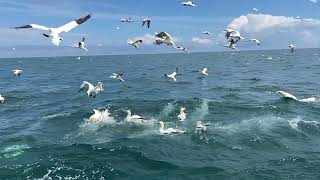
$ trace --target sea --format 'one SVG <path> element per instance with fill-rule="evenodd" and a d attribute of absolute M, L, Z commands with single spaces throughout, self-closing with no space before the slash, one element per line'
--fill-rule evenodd
<path fill-rule="evenodd" d="M 106 179 L 163 180 L 161 179 L 220 180 L 240 179 L 247 180 L 277 179 L 299 180 L 320 180 L 320 49 L 300 49 L 292 53 L 288 50 L 281 50 L 176 54 L 98 56 L 68 57 L 0 58 L 0 94 L 6 99 L 0 106 L 0 179 L 45 179 Z M 78 90 L 83 81 L 88 81 L 94 85 L 101 81 L 104 85 L 104 91 L 93 98 Z M 163 121 L 166 128 L 176 128 L 187 132 L 177 135 L 164 135 L 159 133 L 159 121 Z M 128 110 L 145 118 L 145 124 L 132 124 L 125 121 Z M 95 122 L 89 120 L 95 109 L 107 112 L 101 121 Z M 186 109 L 187 117 L 184 122 L 180 122 L 177 117 L 182 107 Z M 284 98 L 276 91 L 284 91 L 296 96 L 298 100 Z M 123 74 L 124 82 L 108 78 L 114 72 Z M 208 125 L 205 131 L 196 131 L 197 120 Z M 163 76 L 170 74 L 178 68 L 177 82 Z M 12 69 L 23 69 L 21 77 L 13 77 Z M 200 72 L 204 67 L 208 68 L 208 76 L 204 76 Z M 310 102 L 301 100 L 314 97 Z"/>

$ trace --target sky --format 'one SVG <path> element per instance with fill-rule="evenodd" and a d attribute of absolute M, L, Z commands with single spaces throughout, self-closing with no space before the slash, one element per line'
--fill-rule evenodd
<path fill-rule="evenodd" d="M 290 41 L 300 48 L 318 48 L 320 44 L 320 36 L 316 36 L 320 31 L 320 3 L 315 0 L 230 0 L 226 1 L 218 0 L 194 0 L 195 7 L 184 7 L 179 4 L 184 0 L 57 0 L 53 1 L 37 0 L 0 0 L 0 13 L 1 17 L 0 26 L 0 57 L 25 56 L 83 55 L 104 54 L 134 54 L 155 53 L 178 52 L 174 49 L 166 46 L 156 46 L 152 44 L 154 32 L 166 31 L 174 37 L 177 45 L 188 48 L 191 52 L 212 51 L 226 51 L 223 45 L 228 43 L 223 36 L 223 29 L 232 28 L 240 31 L 241 35 L 247 39 L 255 38 L 260 40 L 262 45 L 258 46 L 245 40 L 239 43 L 238 48 L 242 50 L 273 49 L 286 49 Z M 64 41 L 60 47 L 54 47 L 49 40 L 36 30 L 16 30 L 11 27 L 34 23 L 53 27 L 58 27 L 66 23 L 90 13 L 93 17 L 88 21 L 70 32 L 62 34 Z M 88 53 L 69 47 L 79 41 L 85 35 Z M 140 48 L 136 49 L 127 44 L 127 39 L 143 39 L 144 43 Z M 152 20 L 150 29 L 140 27 L 143 18 L 148 18 Z M 121 23 L 119 19 L 132 16 L 134 23 Z M 208 31 L 212 33 L 212 37 L 203 35 L 202 31 Z M 295 19 L 299 15 L 303 20 Z M 253 7 L 259 10 L 254 12 Z M 13 46 L 17 50 L 12 50 Z"/>

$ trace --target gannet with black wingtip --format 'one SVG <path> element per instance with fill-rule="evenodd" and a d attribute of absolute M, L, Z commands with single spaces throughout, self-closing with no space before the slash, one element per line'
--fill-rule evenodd
<path fill-rule="evenodd" d="M 31 28 L 46 31 L 48 31 L 49 34 L 43 34 L 45 37 L 52 38 L 52 44 L 58 47 L 63 40 L 63 39 L 64 38 L 60 37 L 60 33 L 64 32 L 68 32 L 70 31 L 81 24 L 87 21 L 91 16 L 90 14 L 86 16 L 78 19 L 77 19 L 66 24 L 57 28 L 51 28 L 41 25 L 36 24 L 32 24 L 16 27 L 14 28 L 16 29 L 20 29 Z"/>
<path fill-rule="evenodd" d="M 154 44 L 157 45 L 166 44 L 175 48 L 176 46 L 171 35 L 169 33 L 165 32 L 161 32 L 159 33 L 154 37 L 156 38 Z"/>
<path fill-rule="evenodd" d="M 182 134 L 187 132 L 182 130 L 171 128 L 169 128 L 165 129 L 165 125 L 163 121 L 159 121 L 160 126 L 159 129 L 159 133 L 163 135 L 169 135 Z"/>
<path fill-rule="evenodd" d="M 203 34 L 211 36 L 212 34 L 212 33 L 208 31 L 205 31 L 201 33 L 203 33 Z"/>
<path fill-rule="evenodd" d="M 133 22 L 132 17 L 128 17 L 130 18 L 123 18 L 122 17 L 121 22 L 129 23 L 132 23 Z"/>
<path fill-rule="evenodd" d="M 94 86 L 90 83 L 86 81 L 83 81 L 83 82 L 80 86 L 79 92 L 83 91 L 87 93 L 88 97 L 92 97 L 95 98 L 97 94 L 101 93 L 104 89 L 103 88 L 103 84 L 100 82 L 98 82 L 96 86 Z"/>
<path fill-rule="evenodd" d="M 187 115 L 184 111 L 187 109 L 185 108 L 180 108 L 180 112 L 178 116 L 177 117 L 180 122 L 182 122 L 186 119 Z"/>
<path fill-rule="evenodd" d="M 203 70 L 199 71 L 201 72 L 201 74 L 208 76 L 208 72 L 207 74 L 208 68 L 204 67 Z"/>
<path fill-rule="evenodd" d="M 24 71 L 20 69 L 14 69 L 16 70 L 12 70 L 14 76 L 19 76 L 17 77 L 21 76 L 22 72 Z"/>
<path fill-rule="evenodd" d="M 121 74 L 113 73 L 110 77 L 110 78 L 120 80 L 122 82 L 124 82 L 123 77 L 122 79 L 123 74 Z"/>
<path fill-rule="evenodd" d="M 294 48 L 297 46 L 295 46 L 291 43 L 289 43 L 289 48 L 291 49 L 291 53 L 292 53 L 294 52 Z"/>
<path fill-rule="evenodd" d="M 176 71 L 170 74 L 169 75 L 165 74 L 165 77 L 173 79 L 175 81 L 177 81 L 175 77 L 176 76 L 178 72 L 178 68 L 176 68 Z"/>
<path fill-rule="evenodd" d="M 183 6 L 192 7 L 196 7 L 196 5 L 191 1 L 185 1 L 187 2 L 182 2 L 181 5 Z"/>
<path fill-rule="evenodd" d="M 145 122 L 144 119 L 146 119 L 138 115 L 132 115 L 132 112 L 129 110 L 127 110 L 127 116 L 125 120 L 128 122 L 136 124 L 140 124 Z"/>
<path fill-rule="evenodd" d="M 196 128 L 197 131 L 206 131 L 206 127 L 210 125 L 207 124 L 203 124 L 203 122 L 201 121 L 197 121 Z"/>
<path fill-rule="evenodd" d="M 260 45 L 260 41 L 256 39 L 250 39 L 249 41 L 256 43 L 258 45 Z"/>
<path fill-rule="evenodd" d="M 235 44 L 236 43 L 241 40 L 244 39 L 241 35 L 239 31 L 233 31 L 230 35 L 229 37 L 235 40 Z"/>
<path fill-rule="evenodd" d="M 152 19 L 143 19 L 142 22 L 142 26 L 143 28 L 146 24 L 147 28 L 150 28 L 151 20 Z"/>
<path fill-rule="evenodd" d="M 185 47 L 177 47 L 176 49 L 180 50 L 186 53 L 190 53 L 189 52 Z"/>
<path fill-rule="evenodd" d="M 236 48 L 236 46 L 235 42 L 231 37 L 231 41 L 230 39 L 229 44 L 224 46 L 225 47 L 227 47 L 233 49 L 237 51 L 238 51 L 240 50 Z"/>
<path fill-rule="evenodd" d="M 0 103 L 4 103 L 5 99 L 0 93 Z"/>
<path fill-rule="evenodd" d="M 232 33 L 236 31 L 232 29 L 226 29 L 224 30 L 225 32 L 225 36 L 228 40 L 231 34 Z"/>
<path fill-rule="evenodd" d="M 144 41 L 140 40 L 133 41 L 129 39 L 128 42 L 128 44 L 136 48 L 140 47 L 138 46 Z"/>
<path fill-rule="evenodd" d="M 83 37 L 80 42 L 76 45 L 73 45 L 74 48 L 78 48 L 83 50 L 88 51 L 87 47 L 86 49 L 85 46 L 85 37 Z"/>

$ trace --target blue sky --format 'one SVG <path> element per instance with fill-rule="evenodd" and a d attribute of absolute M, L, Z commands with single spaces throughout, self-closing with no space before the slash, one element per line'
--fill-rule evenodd
<path fill-rule="evenodd" d="M 41 52 L 39 46 L 43 52 L 49 51 L 68 54 L 77 54 L 78 50 L 66 47 L 78 41 L 82 36 L 86 36 L 89 54 L 117 54 L 175 52 L 175 50 L 165 47 L 156 47 L 149 43 L 145 44 L 139 49 L 134 49 L 126 44 L 127 39 L 146 38 L 146 42 L 156 32 L 164 31 L 168 32 L 176 38 L 178 44 L 186 47 L 193 51 L 213 51 L 226 50 L 220 46 L 227 43 L 221 36 L 222 30 L 232 25 L 246 37 L 260 39 L 263 43 L 262 48 L 247 43 L 239 44 L 239 48 L 244 50 L 251 49 L 261 49 L 286 48 L 288 42 L 294 42 L 299 47 L 318 47 L 318 41 L 311 36 L 320 30 L 320 7 L 318 2 L 311 2 L 307 0 L 231 0 L 227 2 L 220 0 L 193 0 L 197 7 L 193 8 L 184 7 L 179 5 L 182 1 L 178 0 L 57 0 L 53 1 L 35 0 L 0 0 L 0 39 L 1 45 L 0 52 L 6 51 L 10 47 L 20 47 L 33 46 Z M 86 15 L 88 13 L 92 13 L 92 19 L 69 33 L 62 34 L 64 41 L 62 47 L 52 47 L 51 42 L 36 31 L 24 30 L 15 30 L 9 28 L 19 25 L 34 23 L 50 26 L 59 26 L 76 18 Z M 150 29 L 141 29 L 141 22 L 142 18 L 152 18 L 152 24 Z M 135 23 L 125 24 L 120 22 L 120 18 L 132 16 Z M 215 35 L 209 38 L 200 33 L 206 29 Z M 295 20 L 296 15 L 308 20 L 300 23 Z M 28 50 L 22 55 L 34 54 Z M 255 6 L 260 12 L 252 11 Z M 265 24 L 275 24 L 275 25 L 264 27 Z M 251 31 L 256 27 L 262 27 Z M 249 20 L 249 23 L 242 23 Z M 115 27 L 120 27 L 119 31 Z M 259 24 L 263 20 L 263 24 Z"/>

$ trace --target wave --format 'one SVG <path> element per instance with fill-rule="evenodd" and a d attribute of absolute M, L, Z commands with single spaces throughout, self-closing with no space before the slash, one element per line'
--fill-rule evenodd
<path fill-rule="evenodd" d="M 20 155 L 24 153 L 25 149 L 29 149 L 30 147 L 28 145 L 24 144 L 20 145 L 14 145 L 6 147 L 0 152 L 0 159 L 5 158 L 13 158 Z"/>
<path fill-rule="evenodd" d="M 314 121 L 308 121 L 304 120 L 300 117 L 287 121 L 289 122 L 290 127 L 296 131 L 303 133 L 318 134 L 320 133 L 320 122 Z"/>
<path fill-rule="evenodd" d="M 59 117 L 67 117 L 71 115 L 71 113 L 55 113 L 57 114 L 48 115 L 43 117 L 43 119 L 47 119 L 45 120 L 50 119 L 51 119 Z"/>

